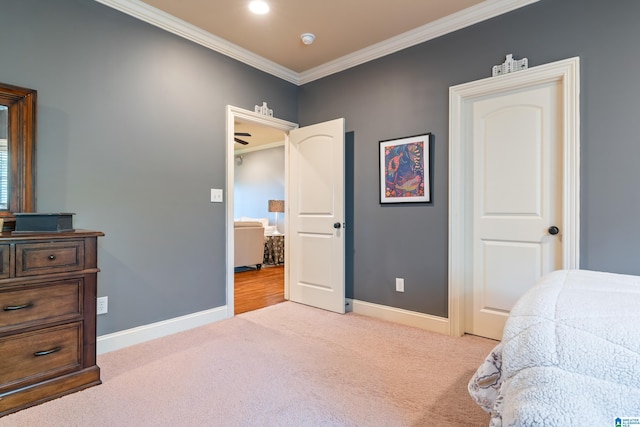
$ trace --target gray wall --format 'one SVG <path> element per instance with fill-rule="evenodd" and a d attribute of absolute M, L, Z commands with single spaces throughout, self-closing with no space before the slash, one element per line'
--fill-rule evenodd
<path fill-rule="evenodd" d="M 97 319 L 99 335 L 224 305 L 225 204 L 210 204 L 209 188 L 225 188 L 225 106 L 229 104 L 249 109 L 266 99 L 277 117 L 303 125 L 344 116 L 349 132 L 347 144 L 347 213 L 348 227 L 347 295 L 361 300 L 442 316 L 446 315 L 447 285 L 448 86 L 490 76 L 490 66 L 503 61 L 506 53 L 529 58 L 531 66 L 580 55 L 582 71 L 582 194 L 582 268 L 640 274 L 640 264 L 636 261 L 640 236 L 637 220 L 640 209 L 638 162 L 640 153 L 636 127 L 639 95 L 640 41 L 640 1 L 544 0 L 511 13 L 298 88 L 290 84 L 143 23 L 89 0 L 3 0 L 0 9 L 0 81 L 39 90 L 37 206 L 41 212 L 74 211 L 77 227 L 103 230 L 107 235 L 100 240 L 99 294 L 110 297 L 110 313 Z M 433 203 L 428 205 L 379 206 L 378 200 L 378 141 L 430 131 L 435 134 Z M 405 294 L 394 291 L 394 277 L 405 277 Z"/>
<path fill-rule="evenodd" d="M 99 295 L 109 295 L 109 313 L 98 318 L 99 335 L 225 305 L 225 204 L 210 204 L 210 188 L 225 188 L 225 117 L 227 104 L 251 110 L 265 100 L 281 119 L 297 122 L 297 87 L 90 0 L 3 0 L 0 9 L 0 81 L 38 90 L 37 191 L 39 212 L 75 212 L 75 227 L 105 231 L 99 245 Z"/>
<path fill-rule="evenodd" d="M 640 86 L 638 80 L 640 65 L 640 2 L 633 0 L 544 0 L 537 3 L 477 25 L 303 86 L 299 98 L 299 124 L 304 125 L 345 116 L 347 129 L 354 132 L 353 158 L 346 162 L 354 177 L 353 216 L 354 251 L 351 255 L 353 276 L 348 287 L 356 299 L 442 316 L 447 316 L 448 141 L 448 90 L 450 86 L 490 76 L 491 66 L 502 62 L 506 54 L 513 53 L 516 58 L 527 57 L 532 66 L 576 56 L 581 57 L 581 268 L 640 275 L 640 228 L 637 221 L 640 214 L 639 175 L 640 146 L 637 128 L 639 113 Z M 378 141 L 427 131 L 435 133 L 435 156 L 433 205 L 381 206 L 378 201 Z M 394 277 L 405 277 L 405 294 L 394 292 Z"/>
<path fill-rule="evenodd" d="M 268 218 L 270 225 L 275 225 L 275 214 L 268 212 L 268 199 L 284 200 L 285 196 L 284 174 L 285 160 L 284 146 L 281 146 L 242 154 L 242 163 L 236 161 L 234 172 L 234 217 L 238 218 L 242 216 L 257 218 Z M 279 232 L 284 232 L 284 213 L 278 213 Z"/>

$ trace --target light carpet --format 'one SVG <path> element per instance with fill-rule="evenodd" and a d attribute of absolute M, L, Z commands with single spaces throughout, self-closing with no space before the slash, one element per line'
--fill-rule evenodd
<path fill-rule="evenodd" d="M 289 302 L 276 305 L 240 315 L 233 318 L 99 356 L 103 384 L 0 418 L 0 426 L 61 426 L 361 426 L 487 426 L 490 418 L 472 400 L 465 389 L 468 381 L 496 341 L 470 336 L 455 338 L 355 314 L 341 315 Z"/>

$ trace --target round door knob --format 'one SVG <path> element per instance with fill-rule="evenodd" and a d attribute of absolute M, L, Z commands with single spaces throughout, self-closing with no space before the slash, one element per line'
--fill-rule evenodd
<path fill-rule="evenodd" d="M 339 222 L 337 222 L 333 224 L 333 228 L 338 229 L 342 228 L 341 227 L 341 223 Z"/>
<path fill-rule="evenodd" d="M 549 234 L 553 235 L 557 235 L 559 232 L 559 228 L 555 226 L 550 226 L 548 230 Z"/>

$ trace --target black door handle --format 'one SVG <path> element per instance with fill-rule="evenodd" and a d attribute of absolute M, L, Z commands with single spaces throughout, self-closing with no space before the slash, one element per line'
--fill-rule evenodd
<path fill-rule="evenodd" d="M 548 230 L 549 234 L 553 235 L 557 235 L 559 232 L 559 228 L 555 226 L 550 226 Z"/>
<path fill-rule="evenodd" d="M 341 223 L 339 222 L 337 222 L 333 224 L 333 228 L 338 229 L 342 228 L 341 227 Z"/>

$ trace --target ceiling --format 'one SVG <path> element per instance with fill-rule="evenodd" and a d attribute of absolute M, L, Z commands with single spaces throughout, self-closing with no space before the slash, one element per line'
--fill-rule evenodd
<path fill-rule="evenodd" d="M 300 85 L 468 26 L 532 3 L 539 0 L 396 0 L 392 1 L 350 0 L 267 0 L 272 11 L 265 15 L 254 15 L 248 9 L 248 0 L 94 0 L 152 24 L 291 82 Z M 312 45 L 304 45 L 299 36 L 308 32 L 317 36 Z"/>
<path fill-rule="evenodd" d="M 256 15 L 248 11 L 248 0 L 144 0 L 144 2 L 296 72 L 302 72 L 362 49 L 479 3 L 482 0 L 450 0 L 444 1 L 410 0 L 379 1 L 363 0 L 321 0 L 317 1 L 291 0 L 268 0 L 272 10 L 266 15 Z M 308 32 L 316 34 L 316 41 L 308 47 L 301 42 L 300 35 Z"/>
<path fill-rule="evenodd" d="M 240 120 L 234 123 L 234 132 L 249 133 L 251 136 L 237 136 L 240 139 L 250 144 L 246 145 L 236 143 L 234 145 L 234 152 L 237 154 L 241 154 L 262 149 L 274 147 L 275 146 L 284 144 L 284 132 L 282 131 L 255 123 Z"/>

